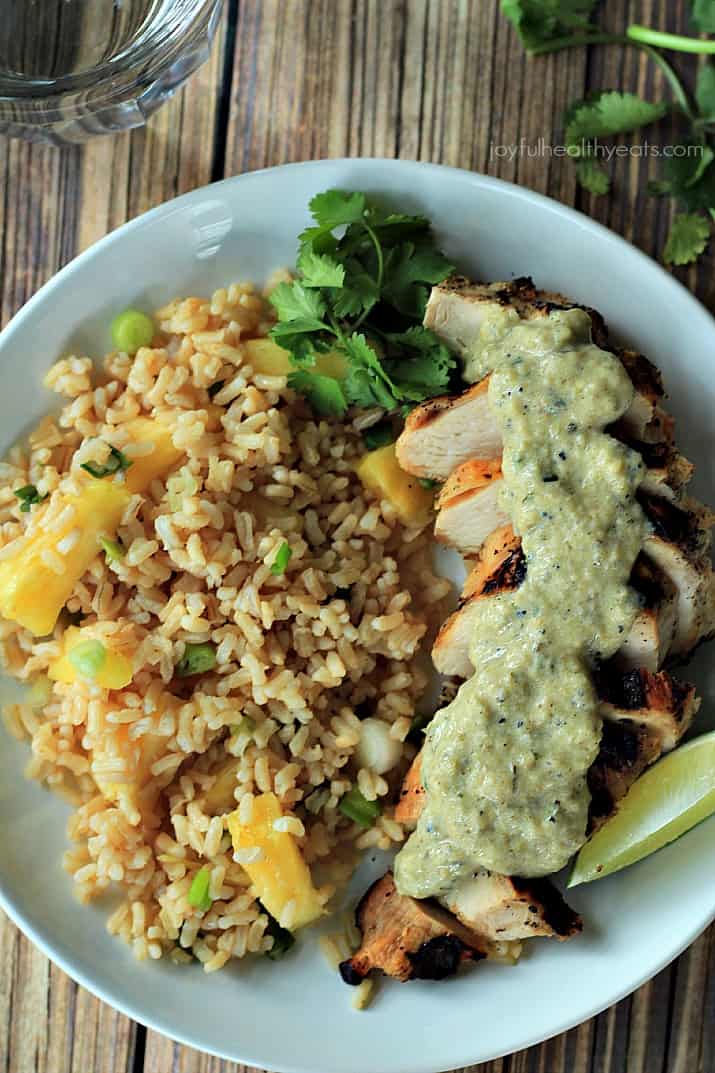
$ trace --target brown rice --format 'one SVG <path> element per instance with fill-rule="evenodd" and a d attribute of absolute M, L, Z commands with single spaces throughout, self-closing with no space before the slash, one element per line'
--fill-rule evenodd
<path fill-rule="evenodd" d="M 71 481 L 70 467 L 97 453 L 96 436 L 137 452 L 121 426 L 142 413 L 168 422 L 185 459 L 165 481 L 132 498 L 118 531 L 127 556 L 110 564 L 100 555 L 75 588 L 66 608 L 97 627 L 97 635 L 136 652 L 131 686 L 113 692 L 86 684 L 49 684 L 46 669 L 59 652 L 62 627 L 43 641 L 11 622 L 0 622 L 0 654 L 5 671 L 33 686 L 25 702 L 9 706 L 4 714 L 10 734 L 29 740 L 32 752 L 26 773 L 73 804 L 65 867 L 83 903 L 118 887 L 123 899 L 107 923 L 143 960 L 168 954 L 179 963 L 194 955 L 209 973 L 233 958 L 270 949 L 267 925 L 243 867 L 257 850 L 234 855 L 223 815 L 234 807 L 247 819 L 255 792 L 274 791 L 287 814 L 281 826 L 296 838 L 325 899 L 351 875 L 357 850 L 398 844 L 404 836 L 389 804 L 367 832 L 343 818 L 337 802 L 354 785 L 369 799 L 389 799 L 415 750 L 404 744 L 400 763 L 383 777 L 356 765 L 361 716 L 368 713 L 390 723 L 392 737 L 403 743 L 426 680 L 417 655 L 428 626 L 424 608 L 438 609 L 449 585 L 431 572 L 427 532 L 403 528 L 390 505 L 365 493 L 353 470 L 363 442 L 356 426 L 317 420 L 280 377 L 257 374 L 246 362 L 242 343 L 269 330 L 271 308 L 251 284 L 237 284 L 203 298 L 178 299 L 157 312 L 154 345 L 130 356 L 111 352 L 97 370 L 87 357 L 70 356 L 54 364 L 45 382 L 67 401 L 59 416 L 44 418 L 24 449 L 14 447 L 0 474 L 0 553 L 22 537 L 27 520 L 12 489 L 33 482 L 44 495 Z M 173 675 L 186 643 L 208 640 L 216 646 L 218 667 L 187 690 Z M 186 900 L 193 878 L 203 866 L 210 870 L 211 908 L 203 913 Z M 284 576 L 272 575 L 271 565 L 285 539 L 293 553 Z M 230 761 L 236 770 L 228 801 L 221 797 L 218 779 Z M 61 573 L 67 548 L 58 548 L 45 565 Z M 46 524 L 69 525 L 70 518 L 51 518 Z M 211 401 L 206 388 L 224 381 Z"/>

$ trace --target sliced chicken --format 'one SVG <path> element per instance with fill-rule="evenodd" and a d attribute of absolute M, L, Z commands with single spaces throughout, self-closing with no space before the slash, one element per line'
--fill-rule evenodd
<path fill-rule="evenodd" d="M 689 728 L 700 706 L 700 701 L 693 686 L 663 672 L 653 674 L 641 668 L 623 673 L 606 664 L 596 674 L 594 679 L 600 700 L 600 713 L 606 721 L 619 723 L 627 728 L 635 726 L 645 728 L 657 737 L 661 751 L 665 753 L 674 749 Z"/>
<path fill-rule="evenodd" d="M 464 678 L 470 677 L 474 670 L 469 655 L 469 647 L 480 605 L 480 600 L 517 588 L 526 575 L 526 566 L 519 539 L 508 524 L 499 528 L 486 540 L 479 558 L 465 581 L 459 607 L 442 625 L 432 649 L 432 659 L 436 669 L 442 674 Z M 656 671 L 662 664 L 673 644 L 678 610 L 678 596 L 676 588 L 645 556 L 640 556 L 635 565 L 630 584 L 641 594 L 643 605 L 615 658 L 623 670 L 641 666 L 650 671 Z"/>
<path fill-rule="evenodd" d="M 655 496 L 673 501 L 681 499 L 686 486 L 693 476 L 695 466 L 672 445 L 663 443 L 651 444 L 627 438 L 626 443 L 640 454 L 647 468 L 641 487 L 641 491 Z"/>
<path fill-rule="evenodd" d="M 424 324 L 438 335 L 466 361 L 470 357 L 473 346 L 479 339 L 486 315 L 499 308 L 507 312 L 513 309 L 521 319 L 529 320 L 546 317 L 553 311 L 577 307 L 585 310 L 591 318 L 593 339 L 597 345 L 605 348 L 608 343 L 608 333 L 602 317 L 597 311 L 574 302 L 561 294 L 536 289 L 530 277 L 520 277 L 512 281 L 487 284 L 476 283 L 465 278 L 455 276 L 432 288 L 424 316 Z"/>
<path fill-rule="evenodd" d="M 407 417 L 404 428 L 396 443 L 396 454 L 401 467 L 412 474 L 437 480 L 446 480 L 457 466 L 473 458 L 491 458 L 501 455 L 502 445 L 501 434 L 491 414 L 488 404 L 488 377 L 459 395 L 434 398 L 414 408 Z"/>
<path fill-rule="evenodd" d="M 711 540 L 709 531 L 714 519 L 713 512 L 692 500 L 687 500 L 679 506 L 655 497 L 642 497 L 642 502 L 654 529 L 645 541 L 644 552 L 668 578 L 676 590 L 676 623 L 670 653 L 675 658 L 685 659 L 698 644 L 715 636 L 715 578 L 709 556 Z"/>
<path fill-rule="evenodd" d="M 491 940 L 520 940 L 540 936 L 556 937 L 561 942 L 582 931 L 582 921 L 578 914 L 568 906 L 559 892 L 548 880 L 509 877 L 480 870 L 476 875 L 460 882 L 442 900 L 449 910 L 465 925 Z"/>
<path fill-rule="evenodd" d="M 359 904 L 356 913 L 356 922 L 362 934 L 361 946 L 353 957 L 340 964 L 342 979 L 349 984 L 359 984 L 373 969 L 404 982 L 413 979 L 439 980 L 454 974 L 463 961 L 483 959 L 488 953 L 488 944 L 485 939 L 463 924 L 439 905 L 430 901 L 420 901 L 399 894 L 390 871 L 369 888 Z"/>
<path fill-rule="evenodd" d="M 438 511 L 435 524 L 435 536 L 441 542 L 455 547 L 467 556 L 478 553 L 482 543 L 491 532 L 509 521 L 508 517 L 499 507 L 499 495 L 504 483 L 500 457 L 489 460 L 471 460 L 458 466 L 444 484 L 436 503 Z M 657 529 L 672 539 L 689 539 L 692 553 L 701 554 L 708 543 L 707 526 L 712 524 L 712 514 L 699 504 L 687 501 L 691 508 L 686 511 L 674 501 L 682 492 L 682 477 L 692 472 L 691 464 L 672 451 L 668 458 L 662 457 L 656 470 L 647 470 L 638 496 Z"/>
<path fill-rule="evenodd" d="M 644 670 L 621 672 L 612 664 L 602 666 L 593 678 L 599 697 L 599 711 L 604 721 L 602 747 L 595 764 L 597 772 L 594 778 L 611 786 L 628 772 L 638 760 L 641 765 L 638 774 L 662 752 L 668 752 L 676 746 L 688 729 L 701 704 L 693 686 L 682 682 L 666 672 L 652 674 Z M 424 806 L 426 793 L 421 779 L 421 753 L 417 753 L 403 780 L 395 813 L 395 820 L 410 828 L 416 824 Z"/>
<path fill-rule="evenodd" d="M 397 455 L 403 469 L 420 476 L 444 481 L 456 466 L 473 458 L 489 459 L 501 455 L 501 435 L 487 402 L 488 376 L 460 395 L 429 400 L 412 411 L 397 442 Z M 432 289 L 423 322 L 439 335 L 466 360 L 480 335 L 485 315 L 498 308 L 514 310 L 523 320 L 546 316 L 554 309 L 573 308 L 575 304 L 562 296 L 534 289 L 532 280 L 522 279 L 510 283 L 476 284 L 458 277 Z M 616 350 L 636 388 L 632 405 L 614 428 L 618 434 L 632 436 L 651 444 L 671 441 L 673 431 L 672 420 L 659 405 L 663 392 L 659 373 L 644 357 L 628 350 Z M 607 337 L 602 319 L 595 311 L 582 306 L 591 315 L 594 343 L 607 347 Z"/>
<path fill-rule="evenodd" d="M 616 809 L 618 803 L 641 774 L 660 757 L 662 751 L 659 733 L 643 725 L 633 724 L 626 721 L 604 722 L 599 754 L 588 772 L 588 784 L 591 795 L 589 814 L 589 834 L 603 825 Z"/>
<path fill-rule="evenodd" d="M 399 798 L 395 811 L 395 818 L 397 822 L 409 827 L 415 827 L 424 806 L 426 792 L 422 783 L 421 774 L 421 752 L 415 757 L 402 782 Z"/>
<path fill-rule="evenodd" d="M 498 498 L 503 482 L 500 459 L 485 461 L 473 459 L 457 467 L 451 474 L 441 490 L 436 503 L 438 511 L 434 532 L 438 541 L 457 545 L 465 555 L 476 554 L 493 530 L 510 522 L 508 515 L 499 508 Z"/>
<path fill-rule="evenodd" d="M 677 617 L 677 590 L 668 577 L 650 560 L 641 554 L 635 562 L 630 582 L 641 598 L 643 605 L 628 635 L 614 658 L 614 663 L 621 671 L 640 669 L 655 673 L 663 664 L 673 644 Z"/>

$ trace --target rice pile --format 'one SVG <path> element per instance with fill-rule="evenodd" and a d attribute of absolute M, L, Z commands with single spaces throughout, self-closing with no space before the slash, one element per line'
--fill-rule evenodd
<path fill-rule="evenodd" d="M 417 653 L 427 630 L 426 607 L 438 613 L 449 584 L 431 573 L 428 532 L 403 528 L 388 502 L 375 502 L 353 472 L 364 445 L 354 426 L 318 420 L 286 386 L 285 377 L 258 375 L 244 360 L 242 342 L 270 330 L 270 307 L 249 283 L 218 290 L 210 300 L 194 297 L 174 301 L 156 314 L 157 335 L 133 357 L 111 352 L 97 369 L 88 357 L 69 357 L 54 364 L 46 383 L 67 400 L 59 416 L 45 418 L 31 436 L 27 452 L 15 447 L 0 470 L 0 548 L 22 535 L 31 515 L 21 513 L 13 490 L 30 482 L 49 493 L 71 481 L 70 467 L 97 455 L 96 436 L 130 454 L 139 447 L 123 442 L 122 425 L 142 413 L 168 421 L 185 458 L 166 480 L 133 497 L 118 530 L 127 555 L 111 564 L 100 554 L 77 586 L 66 608 L 116 649 L 135 652 L 133 683 L 121 691 L 48 682 L 48 664 L 59 655 L 62 618 L 53 638 L 38 640 L 12 622 L 0 621 L 0 653 L 5 671 L 32 685 L 25 703 L 8 706 L 3 716 L 11 733 L 32 745 L 27 773 L 73 804 L 65 866 L 83 903 L 111 889 L 121 891 L 121 904 L 110 915 L 108 928 L 132 945 L 136 957 L 202 961 L 206 972 L 221 968 L 230 958 L 268 951 L 274 941 L 226 829 L 225 814 L 237 807 L 248 818 L 255 793 L 275 791 L 326 903 L 353 870 L 357 851 L 401 842 L 404 834 L 389 804 L 367 832 L 348 821 L 337 808 L 340 798 L 355 785 L 369 801 L 392 795 L 415 749 L 405 743 L 400 764 L 384 777 L 359 768 L 354 758 L 362 717 L 373 715 L 389 723 L 391 736 L 403 744 L 426 680 Z M 174 677 L 186 643 L 210 641 L 217 647 L 217 670 L 189 680 Z M 193 878 L 201 867 L 210 868 L 211 909 L 201 912 L 186 900 Z M 274 576 L 270 567 L 285 540 L 293 551 L 284 575 Z"/>

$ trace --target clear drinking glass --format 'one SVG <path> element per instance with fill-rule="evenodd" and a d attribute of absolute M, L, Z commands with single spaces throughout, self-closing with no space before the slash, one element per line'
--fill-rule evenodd
<path fill-rule="evenodd" d="M 140 126 L 208 56 L 223 0 L 0 0 L 0 132 L 60 144 L 82 141 L 92 136 Z"/>

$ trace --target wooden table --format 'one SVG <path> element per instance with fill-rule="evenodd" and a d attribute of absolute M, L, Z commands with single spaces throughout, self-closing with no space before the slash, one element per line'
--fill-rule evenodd
<path fill-rule="evenodd" d="M 653 98 L 665 91 L 659 74 L 639 52 L 614 47 L 528 60 L 492 0 L 231 0 L 210 61 L 143 130 L 62 151 L 16 142 L 0 146 L 3 197 L 0 201 L 1 268 L 0 315 L 3 323 L 69 259 L 121 223 L 173 196 L 222 177 L 288 161 L 337 156 L 381 156 L 434 161 L 490 173 L 543 192 L 592 214 L 651 254 L 660 252 L 669 221 L 670 204 L 646 196 L 645 185 L 657 172 L 657 161 L 629 157 L 613 161 L 614 193 L 598 200 L 577 189 L 568 160 L 527 154 L 500 156 L 496 146 L 558 142 L 562 109 L 593 88 L 627 88 Z M 179 1046 L 118 1014 L 82 990 L 42 955 L 5 919 L 0 922 L 0 1073 L 232 1073 L 242 1068 Z M 484 1073 L 708 1073 L 715 1071 L 715 928 L 711 928 L 680 959 L 632 996 L 586 1024 L 546 1044 L 477 1068 Z M 602 18 L 614 30 L 634 21 L 687 33 L 686 0 L 614 0 Z M 715 306 L 715 276 L 711 257 L 680 276 L 711 307 Z M 673 139 L 667 121 L 650 140 L 661 145 Z"/>

